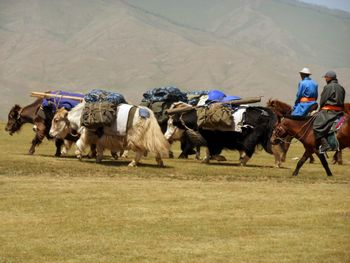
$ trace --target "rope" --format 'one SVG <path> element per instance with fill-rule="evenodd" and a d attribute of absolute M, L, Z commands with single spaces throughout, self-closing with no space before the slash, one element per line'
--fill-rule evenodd
<path fill-rule="evenodd" d="M 182 124 L 186 129 L 194 131 L 194 130 L 188 127 L 185 123 L 182 117 L 183 117 L 184 113 L 183 112 L 180 116 L 180 120 Z"/>
<path fill-rule="evenodd" d="M 295 135 L 291 135 L 293 139 L 294 138 L 297 138 L 299 140 L 300 140 L 306 135 L 309 130 L 309 128 L 312 124 L 314 120 L 315 119 L 317 114 L 314 114 L 307 122 L 303 124 L 301 128 L 297 131 Z M 285 138 L 280 137 L 276 137 L 276 138 L 284 143 L 288 144 L 292 144 L 292 141 L 289 142 L 284 139 Z M 297 136 L 299 132 L 303 130 L 306 126 L 306 128 L 304 132 L 300 137 L 299 135 L 299 139 L 295 136 Z M 297 141 L 293 142 L 296 143 L 297 143 Z"/>

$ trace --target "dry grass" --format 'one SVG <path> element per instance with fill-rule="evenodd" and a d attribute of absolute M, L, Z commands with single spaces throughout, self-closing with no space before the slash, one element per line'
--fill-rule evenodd
<path fill-rule="evenodd" d="M 302 147 L 298 144 L 293 145 L 284 169 L 273 169 L 273 157 L 258 151 L 246 168 L 237 166 L 238 153 L 225 151 L 225 156 L 229 159 L 228 163 L 205 165 L 193 160 L 165 160 L 166 168 L 157 169 L 153 158 L 147 157 L 140 168 L 128 168 L 125 160 L 114 161 L 109 158 L 101 164 L 95 164 L 93 160 L 78 161 L 71 156 L 64 158 L 53 158 L 54 145 L 46 141 L 33 157 L 26 155 L 32 135 L 29 125 L 20 135 L 8 136 L 0 125 L 0 144 L 2 151 L 0 155 L 0 262 L 350 262 L 350 256 L 350 161 L 349 149 L 344 152 L 345 166 L 330 165 L 335 177 L 327 178 L 320 163 L 304 165 L 298 178 L 290 176 L 296 163 L 291 159 L 302 154 Z"/>

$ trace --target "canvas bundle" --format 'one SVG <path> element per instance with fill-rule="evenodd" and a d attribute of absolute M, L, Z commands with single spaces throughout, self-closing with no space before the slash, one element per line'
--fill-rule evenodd
<path fill-rule="evenodd" d="M 208 106 L 202 107 L 198 107 L 197 110 L 197 123 L 199 128 L 215 130 L 231 130 L 234 128 L 234 124 L 231 107 L 218 103 L 213 103 Z"/>
<path fill-rule="evenodd" d="M 117 105 L 113 103 L 107 102 L 98 102 L 94 103 L 86 103 L 82 113 L 81 120 L 81 124 L 86 127 L 90 129 L 95 129 L 101 127 L 107 126 L 111 126 L 114 121 L 115 121 L 116 117 L 116 115 Z"/>
<path fill-rule="evenodd" d="M 126 103 L 126 101 L 123 95 L 119 93 L 115 92 L 107 91 L 105 90 L 95 89 L 89 92 L 90 93 L 85 94 L 84 99 L 85 101 L 90 103 L 95 102 L 102 102 L 106 101 L 118 105 L 122 103 Z"/>
<path fill-rule="evenodd" d="M 159 124 L 161 124 L 167 121 L 168 120 L 168 116 L 166 112 L 167 109 L 169 109 L 172 103 L 173 102 L 166 101 L 162 101 L 150 102 L 142 101 L 140 105 L 143 106 L 147 107 L 153 111 L 156 118 Z"/>

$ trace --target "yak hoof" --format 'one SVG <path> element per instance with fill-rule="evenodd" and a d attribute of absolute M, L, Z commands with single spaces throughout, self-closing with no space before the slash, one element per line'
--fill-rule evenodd
<path fill-rule="evenodd" d="M 128 165 L 130 167 L 136 167 L 137 165 L 135 161 L 131 161 Z"/>

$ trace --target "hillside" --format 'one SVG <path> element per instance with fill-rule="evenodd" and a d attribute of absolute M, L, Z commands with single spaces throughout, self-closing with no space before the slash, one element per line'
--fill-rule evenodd
<path fill-rule="evenodd" d="M 350 41 L 350 14 L 286 0 L 240 1 L 179 0 L 175 2 L 167 0 L 122 0 L 70 1 L 20 0 L 16 1 L 2 0 L 0 4 L 0 92 L 1 99 L 0 118 L 4 120 L 10 107 L 15 103 L 27 104 L 33 100 L 28 97 L 29 92 L 59 89 L 80 92 L 86 92 L 96 87 L 122 92 L 131 102 L 138 103 L 144 90 L 165 85 L 176 85 L 183 90 L 208 89 L 216 88 L 224 90 L 228 94 L 244 96 L 263 95 L 265 100 L 272 96 L 293 103 L 297 84 L 299 80 L 298 71 L 308 65 L 314 73 L 314 78 L 323 86 L 322 73 L 331 68 L 337 71 L 341 82 L 346 88 L 350 86 L 350 49 L 346 46 Z"/>

